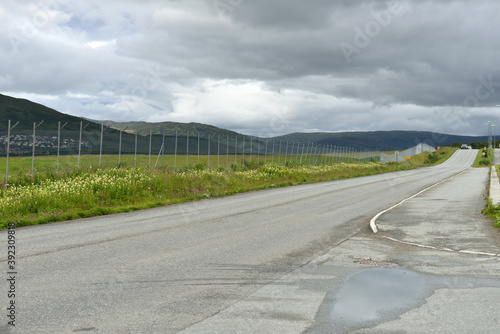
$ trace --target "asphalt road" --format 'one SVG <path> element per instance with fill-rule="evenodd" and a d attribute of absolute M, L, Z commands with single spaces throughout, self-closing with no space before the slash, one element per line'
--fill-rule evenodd
<path fill-rule="evenodd" d="M 370 319 L 359 318 L 360 308 L 351 319 L 335 309 L 350 310 L 341 302 L 350 303 L 353 275 L 366 273 L 367 278 L 406 275 L 411 271 L 412 280 L 427 282 L 420 267 L 410 265 L 417 262 L 439 263 L 443 252 L 450 256 L 474 256 L 439 249 L 458 246 L 450 236 L 458 230 L 450 228 L 433 239 L 424 232 L 414 236 L 412 225 L 401 224 L 401 215 L 412 218 L 402 220 L 408 223 L 419 217 L 422 232 L 433 228 L 425 225 L 428 209 L 440 213 L 439 208 L 418 204 L 410 208 L 413 200 L 380 218 L 380 234 L 373 236 L 367 224 L 375 214 L 444 179 L 459 175 L 432 190 L 437 191 L 458 180 L 463 182 L 439 195 L 439 203 L 453 213 L 456 207 L 464 209 L 451 217 L 468 220 L 471 215 L 481 222 L 481 230 L 468 239 L 469 231 L 462 232 L 461 239 L 480 240 L 488 252 L 497 255 L 498 235 L 488 233 L 488 222 L 480 215 L 488 169 L 468 170 L 478 151 L 459 151 L 441 166 L 374 176 L 247 193 L 229 197 L 123 214 L 17 229 L 16 327 L 7 326 L 7 316 L 0 325 L 1 333 L 69 333 L 88 332 L 111 333 L 281 333 L 342 333 L 388 324 L 405 311 L 418 310 L 439 286 L 452 286 L 437 278 L 417 292 L 406 298 L 413 301 L 373 314 Z M 481 285 L 485 296 L 491 296 L 496 283 L 490 271 L 498 269 L 498 256 L 488 255 L 476 265 L 483 268 Z M 456 275 L 445 271 L 454 266 L 439 266 L 434 272 L 430 263 L 426 275 Z M 8 282 L 4 279 L 2 305 L 8 306 Z M 7 277 L 6 249 L 0 256 L 2 271 Z M 402 243 L 425 242 L 437 249 L 422 248 Z M 447 215 L 442 215 L 440 224 L 450 224 Z M 2 231 L 0 237 L 7 246 L 7 231 Z M 426 254 L 415 260 L 415 249 Z M 462 198 L 460 192 L 473 197 Z M 363 282 L 363 276 L 353 280 Z M 395 210 L 406 210 L 400 215 Z"/>

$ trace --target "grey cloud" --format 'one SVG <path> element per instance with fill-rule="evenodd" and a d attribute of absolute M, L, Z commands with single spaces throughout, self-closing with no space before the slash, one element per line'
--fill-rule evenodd
<path fill-rule="evenodd" d="M 211 0 L 162 1 L 114 0 L 103 2 L 78 0 L 61 2 L 59 15 L 42 27 L 13 53 L 7 36 L 0 37 L 0 91 L 60 96 L 59 107 L 89 112 L 111 116 L 153 118 L 183 116 L 175 110 L 178 105 L 192 105 L 199 109 L 198 114 L 188 116 L 206 120 L 203 115 L 222 109 L 218 122 L 236 129 L 243 127 L 235 122 L 224 121 L 224 113 L 234 109 L 242 110 L 248 118 L 256 131 L 270 123 L 258 110 L 250 110 L 232 98 L 229 87 L 226 106 L 202 106 L 195 102 L 183 103 L 188 91 L 194 99 L 209 93 L 204 91 L 203 81 L 260 83 L 266 92 L 293 91 L 294 97 L 268 93 L 269 104 L 285 103 L 287 127 L 283 132 L 311 129 L 327 130 L 421 128 L 479 132 L 479 123 L 494 113 L 488 108 L 500 104 L 500 71 L 497 64 L 500 45 L 498 40 L 500 3 L 492 0 L 402 1 L 365 0 L 361 1 L 297 0 L 262 0 L 220 1 L 231 6 L 225 13 L 217 13 Z M 9 33 L 21 33 L 14 23 L 34 18 L 27 4 L 4 6 L 5 15 L 12 18 L 0 24 Z M 115 112 L 109 107 L 129 100 L 146 108 L 151 114 Z M 445 109 L 461 108 L 465 110 L 455 126 L 448 125 Z M 96 101 L 92 104 L 66 97 L 67 92 L 92 96 Z M 349 45 L 354 53 L 347 60 L 343 46 Z M 390 12 L 395 3 L 405 10 L 395 13 Z M 489 110 L 479 115 L 476 108 L 485 108 Z"/>

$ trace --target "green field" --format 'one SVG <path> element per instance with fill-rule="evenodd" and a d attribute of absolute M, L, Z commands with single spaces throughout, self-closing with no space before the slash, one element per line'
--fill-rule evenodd
<path fill-rule="evenodd" d="M 82 156 L 80 170 L 77 169 L 77 156 L 60 156 L 60 174 L 56 174 L 57 164 L 56 157 L 35 157 L 35 175 L 30 175 L 32 158 L 9 158 L 9 187 L 2 181 L 0 187 L 0 229 L 5 228 L 9 222 L 15 222 L 18 227 L 142 209 L 233 194 L 246 191 L 349 178 L 416 168 L 418 164 L 365 162 L 366 155 L 350 156 L 350 163 L 340 162 L 340 157 L 319 155 L 311 158 L 311 165 L 299 164 L 300 159 L 291 162 L 290 156 L 245 156 L 245 163 L 240 162 L 241 156 L 236 157 L 237 166 L 233 156 L 210 156 L 210 169 L 208 169 L 208 156 L 201 156 L 198 164 L 198 156 L 189 156 L 189 162 L 186 156 L 165 156 L 161 167 L 161 157 L 152 157 L 141 155 L 135 160 L 134 155 L 121 156 L 122 167 L 118 168 L 118 156 L 102 156 L 102 168 L 98 168 L 100 156 Z M 444 161 L 450 154 L 439 154 L 439 162 Z M 158 159 L 158 168 L 152 168 Z M 7 161 L 0 159 L 0 166 Z M 309 163 L 309 159 L 303 161 Z"/>
<path fill-rule="evenodd" d="M 344 162 L 365 162 L 371 160 L 368 154 L 357 153 L 349 156 L 331 155 L 283 155 L 279 156 L 259 155 L 211 155 L 209 160 L 208 155 L 150 155 L 120 155 L 101 155 L 82 155 L 79 160 L 77 155 L 59 156 L 59 173 L 63 175 L 73 173 L 79 169 L 85 171 L 93 171 L 98 168 L 107 169 L 120 167 L 125 168 L 143 167 L 160 168 L 168 168 L 178 170 L 186 169 L 201 165 L 208 169 L 233 169 L 251 163 L 298 164 L 310 164 L 315 165 Z M 48 172 L 57 174 L 58 168 L 57 156 L 35 156 L 34 163 L 32 157 L 9 157 L 9 181 L 13 178 L 23 175 L 30 175 L 34 167 L 35 175 Z M 0 157 L 0 180 L 5 180 L 7 165 L 7 157 Z"/>

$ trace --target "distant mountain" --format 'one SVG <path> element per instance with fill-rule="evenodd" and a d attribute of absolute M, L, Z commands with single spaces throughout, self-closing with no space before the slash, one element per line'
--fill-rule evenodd
<path fill-rule="evenodd" d="M 276 139 L 298 142 L 312 142 L 321 145 L 331 145 L 345 147 L 354 147 L 360 149 L 378 149 L 383 151 L 396 150 L 403 150 L 414 146 L 420 143 L 426 143 L 432 146 L 443 146 L 450 145 L 454 143 L 461 143 L 484 142 L 488 141 L 488 136 L 465 136 L 441 134 L 432 132 L 410 131 L 376 131 L 374 132 L 353 132 L 331 133 L 294 133 L 282 136 L 276 137 Z"/>
<path fill-rule="evenodd" d="M 243 135 L 227 130 L 204 124 L 194 123 L 189 124 L 168 122 L 159 123 L 98 121 L 68 115 L 29 100 L 16 98 L 0 94 L 0 154 L 6 154 L 3 138 L 7 135 L 8 120 L 11 120 L 12 129 L 11 133 L 14 143 L 11 148 L 15 154 L 26 155 L 30 153 L 32 148 L 28 146 L 32 142 L 33 123 L 40 124 L 36 131 L 37 138 L 42 137 L 43 144 L 37 147 L 37 151 L 53 153 L 56 151 L 58 122 L 61 122 L 61 139 L 66 139 L 73 144 L 62 150 L 61 154 L 75 154 L 80 134 L 80 124 L 83 124 L 82 140 L 85 144 L 82 150 L 83 154 L 98 154 L 101 146 L 101 124 L 105 125 L 103 136 L 102 153 L 107 154 L 118 154 L 120 130 L 127 128 L 122 134 L 122 154 L 131 154 L 135 152 L 135 131 L 140 130 L 140 134 L 137 138 L 137 154 L 148 154 L 150 145 L 150 129 L 153 134 L 151 138 L 151 152 L 156 155 L 161 149 L 163 142 L 162 130 L 165 130 L 165 153 L 170 154 L 175 152 L 175 132 L 179 133 L 177 152 L 181 154 L 186 151 L 188 145 L 186 135 L 189 131 L 189 147 L 193 153 L 198 144 L 198 133 L 200 133 L 200 154 L 207 154 L 209 146 L 211 154 L 216 154 L 220 148 L 215 144 L 219 134 L 221 138 L 221 142 L 230 136 L 230 149 L 234 150 L 234 137 Z M 228 145 L 224 144 L 222 148 L 226 149 Z M 211 144 L 207 141 L 210 135 Z"/>
<path fill-rule="evenodd" d="M 197 134 L 199 133 L 208 137 L 208 135 L 214 136 L 221 135 L 221 137 L 226 137 L 242 136 L 242 134 L 232 131 L 205 124 L 197 123 L 160 122 L 156 123 L 151 123 L 142 121 L 134 122 L 117 122 L 109 120 L 88 120 L 90 121 L 108 126 L 111 128 L 119 130 L 124 130 L 129 133 L 133 133 L 140 131 L 140 135 L 149 135 L 151 130 L 155 134 L 162 134 L 165 130 L 165 134 L 174 135 L 176 132 L 185 136 L 186 133 Z"/>
<path fill-rule="evenodd" d="M 80 122 L 83 122 L 82 140 L 88 142 L 84 152 L 94 154 L 99 153 L 100 146 L 101 124 L 106 126 L 103 138 L 103 153 L 117 153 L 120 134 L 119 130 L 126 129 L 122 135 L 122 153 L 135 153 L 135 132 L 139 130 L 140 134 L 137 139 L 138 153 L 144 154 L 149 152 L 149 135 L 152 130 L 152 152 L 157 155 L 163 142 L 162 134 L 164 129 L 166 137 L 165 141 L 166 153 L 173 153 L 175 149 L 175 133 L 178 132 L 178 153 L 185 152 L 188 146 L 186 134 L 190 134 L 189 143 L 190 150 L 197 149 L 199 132 L 200 140 L 201 154 L 207 154 L 209 145 L 212 154 L 216 153 L 220 148 L 215 144 L 220 134 L 222 153 L 227 148 L 226 143 L 227 136 L 230 137 L 229 145 L 230 151 L 234 153 L 234 138 L 238 135 L 238 147 L 242 149 L 242 134 L 209 125 L 197 123 L 186 123 L 166 122 L 158 123 L 101 121 L 81 118 L 62 113 L 37 103 L 28 100 L 11 97 L 0 94 L 0 136 L 5 136 L 7 131 L 7 121 L 11 120 L 13 125 L 19 121 L 18 125 L 12 131 L 12 135 L 21 134 L 29 137 L 33 130 L 33 122 L 39 123 L 44 121 L 36 131 L 37 136 L 57 137 L 58 121 L 63 125 L 67 123 L 61 131 L 61 137 L 78 142 L 80 131 Z M 429 132 L 409 131 L 379 131 L 373 132 L 313 133 L 295 133 L 268 139 L 295 142 L 310 142 L 320 145 L 330 145 L 363 149 L 377 149 L 385 151 L 406 149 L 422 142 L 432 145 L 450 145 L 454 143 L 462 143 L 483 142 L 487 141 L 487 136 L 479 137 L 448 135 Z M 253 147 L 254 153 L 257 148 L 258 139 L 254 137 Z M 250 136 L 246 136 L 246 152 L 250 149 L 248 144 Z M 67 148 L 66 154 L 76 153 Z M 211 144 L 207 143 L 210 134 Z M 264 143 L 265 139 L 261 137 L 260 142 Z M 263 150 L 265 145 L 260 145 Z"/>
<path fill-rule="evenodd" d="M 74 131 L 79 130 L 81 118 L 62 113 L 37 103 L 24 99 L 16 98 L 0 94 L 0 131 L 7 131 L 8 124 L 8 120 L 11 120 L 12 126 L 18 122 L 20 123 L 15 127 L 17 132 L 25 132 L 33 129 L 33 123 L 36 122 L 38 124 L 43 121 L 43 126 L 40 127 L 40 131 L 51 131 L 51 133 L 58 128 L 58 120 L 63 125 L 67 122 L 65 129 Z M 87 127 L 88 130 L 101 128 L 100 125 L 91 122 Z"/>

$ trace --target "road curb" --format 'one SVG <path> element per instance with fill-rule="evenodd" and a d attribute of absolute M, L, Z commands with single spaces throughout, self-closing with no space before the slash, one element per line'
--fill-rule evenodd
<path fill-rule="evenodd" d="M 494 206 L 498 206 L 500 203 L 500 181 L 494 164 L 491 168 L 490 179 L 490 185 L 489 196 Z"/>

